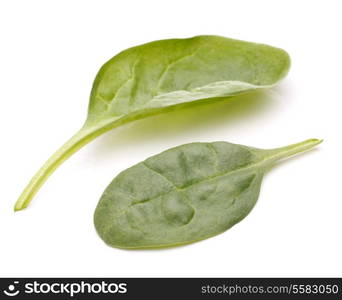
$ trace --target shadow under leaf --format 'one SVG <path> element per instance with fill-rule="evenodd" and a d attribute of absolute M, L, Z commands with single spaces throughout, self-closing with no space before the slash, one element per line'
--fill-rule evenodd
<path fill-rule="evenodd" d="M 112 155 L 116 148 L 121 153 L 125 148 L 136 147 L 142 143 L 157 141 L 169 140 L 181 135 L 193 136 L 207 128 L 211 128 L 214 130 L 223 124 L 228 127 L 238 124 L 241 122 L 246 123 L 252 115 L 257 117 L 273 108 L 277 103 L 274 98 L 278 98 L 275 90 L 258 90 L 250 93 L 228 98 L 217 98 L 211 99 L 179 109 L 156 115 L 132 122 L 106 133 L 103 137 L 98 139 L 96 146 L 91 150 L 96 152 L 96 156 Z"/>

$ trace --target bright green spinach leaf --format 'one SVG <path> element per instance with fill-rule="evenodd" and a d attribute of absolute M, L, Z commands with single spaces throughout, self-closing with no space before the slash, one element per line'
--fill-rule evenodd
<path fill-rule="evenodd" d="M 121 248 L 150 248 L 167 247 L 191 243 L 211 237 L 225 231 L 244 218 L 251 210 L 258 199 L 260 187 L 264 173 L 277 161 L 313 147 L 322 141 L 316 139 L 312 139 L 297 144 L 269 150 L 260 149 L 224 142 L 186 144 L 168 150 L 152 157 L 120 173 L 111 183 L 104 192 L 96 209 L 94 219 L 96 229 L 101 238 L 109 245 Z"/>
<path fill-rule="evenodd" d="M 283 50 L 265 45 L 246 42 L 215 36 L 199 36 L 187 39 L 174 39 L 157 41 L 128 49 L 120 53 L 107 62 L 100 70 L 95 79 L 91 93 L 87 119 L 83 127 L 50 158 L 36 174 L 21 195 L 15 206 L 15 211 L 26 207 L 40 187 L 53 171 L 65 160 L 84 145 L 103 133 L 122 124 L 148 116 L 200 102 L 206 102 L 210 99 L 227 97 L 257 89 L 269 87 L 275 84 L 287 73 L 290 63 L 288 54 Z"/>

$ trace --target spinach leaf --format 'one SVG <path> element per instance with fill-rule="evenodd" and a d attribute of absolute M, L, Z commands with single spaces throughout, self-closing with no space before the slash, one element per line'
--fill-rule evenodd
<path fill-rule="evenodd" d="M 83 146 L 104 132 L 128 122 L 196 103 L 227 97 L 257 89 L 269 87 L 275 84 L 287 73 L 290 63 L 288 54 L 283 50 L 265 45 L 246 42 L 215 36 L 199 36 L 187 39 L 174 39 L 157 41 L 128 49 L 120 53 L 103 65 L 95 79 L 91 93 L 87 119 L 83 127 L 50 158 L 36 174 L 21 195 L 15 206 L 15 211 L 26 207 L 40 187 L 53 171 L 65 160 Z"/>
<path fill-rule="evenodd" d="M 311 139 L 300 143 L 280 148 L 268 150 L 260 149 L 224 142 L 186 144 L 168 150 L 152 157 L 122 172 L 112 181 L 103 194 L 95 211 L 94 221 L 97 232 L 106 243 L 112 246 L 122 248 L 153 248 L 174 246 L 191 243 L 211 237 L 225 231 L 244 218 L 251 210 L 258 199 L 260 187 L 264 174 L 276 161 L 309 149 L 320 143 L 321 140 Z"/>

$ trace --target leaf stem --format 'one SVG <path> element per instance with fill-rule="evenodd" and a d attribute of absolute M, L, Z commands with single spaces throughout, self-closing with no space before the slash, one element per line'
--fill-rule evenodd
<path fill-rule="evenodd" d="M 265 151 L 268 152 L 268 156 L 267 161 L 271 164 L 276 161 L 283 159 L 301 152 L 303 152 L 312 148 L 321 143 L 324 140 L 318 139 L 309 139 L 302 142 L 293 144 L 283 147 L 267 150 Z"/>
<path fill-rule="evenodd" d="M 113 123 L 112 126 L 89 126 L 85 125 L 73 136 L 61 147 L 53 154 L 37 172 L 33 177 L 20 196 L 17 201 L 14 208 L 15 211 L 21 210 L 27 207 L 35 195 L 43 184 L 48 178 L 57 168 L 60 165 L 75 152 L 103 133 L 107 131 L 113 127 Z"/>

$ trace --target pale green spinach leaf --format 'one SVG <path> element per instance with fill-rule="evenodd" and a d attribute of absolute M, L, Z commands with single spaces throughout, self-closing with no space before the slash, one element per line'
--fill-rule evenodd
<path fill-rule="evenodd" d="M 26 207 L 40 187 L 52 172 L 65 160 L 84 145 L 103 133 L 122 124 L 151 115 L 160 113 L 210 99 L 224 98 L 257 89 L 270 87 L 275 84 L 287 73 L 290 63 L 288 54 L 283 50 L 265 45 L 241 41 L 215 36 L 198 36 L 193 38 L 183 39 L 174 39 L 157 41 L 128 49 L 120 53 L 107 62 L 100 70 L 94 82 L 91 93 L 87 119 L 83 127 L 48 160 L 32 179 L 16 203 L 15 210 L 19 210 Z"/>

